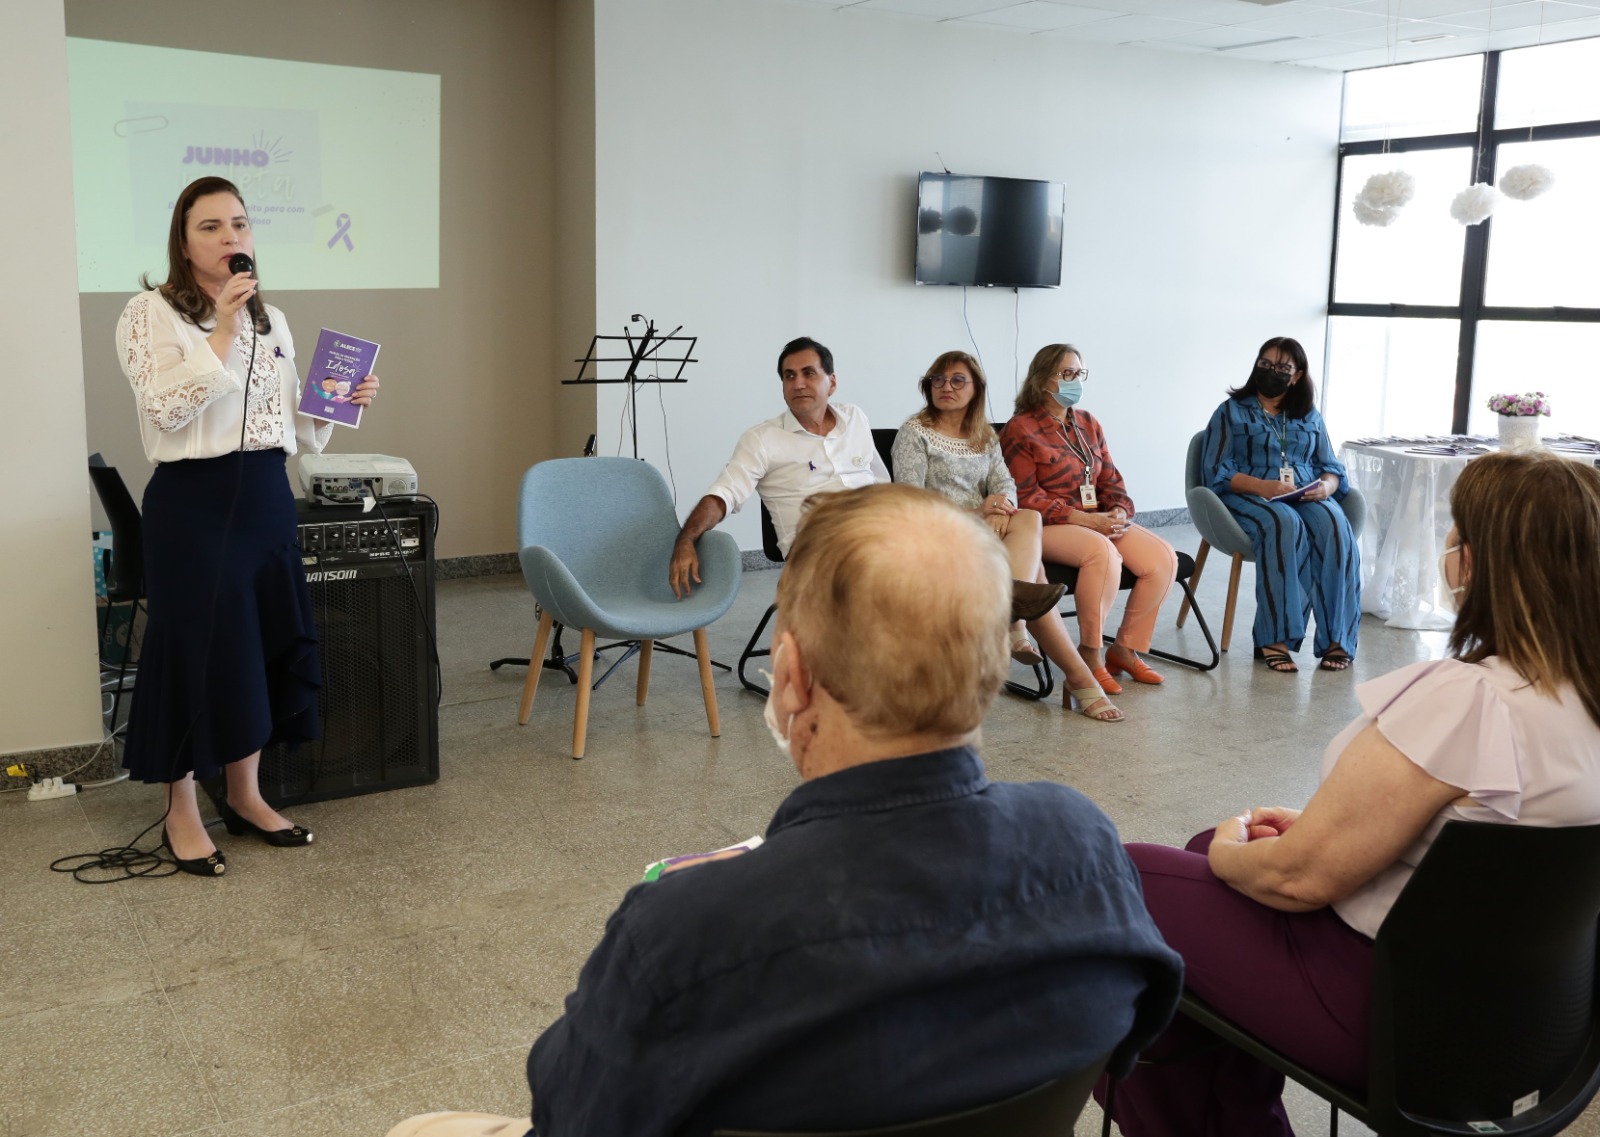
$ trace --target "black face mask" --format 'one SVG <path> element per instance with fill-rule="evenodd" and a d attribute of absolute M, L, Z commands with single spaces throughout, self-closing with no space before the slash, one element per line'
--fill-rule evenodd
<path fill-rule="evenodd" d="M 1291 376 L 1272 369 L 1258 366 L 1253 370 L 1253 382 L 1259 395 L 1271 399 L 1277 398 L 1285 393 L 1290 385 Z"/>

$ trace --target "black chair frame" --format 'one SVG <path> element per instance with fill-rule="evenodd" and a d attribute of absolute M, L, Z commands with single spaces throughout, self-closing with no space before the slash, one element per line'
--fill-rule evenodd
<path fill-rule="evenodd" d="M 1367 1089 L 1364 1094 L 1299 1065 L 1185 990 L 1178 1009 L 1221 1040 L 1243 1050 L 1330 1103 L 1330 1135 L 1337 1137 L 1339 1112 L 1348 1113 L 1382 1137 L 1488 1133 L 1541 1137 L 1562 1132 L 1600 1091 L 1600 1007 L 1596 961 L 1600 915 L 1600 825 L 1558 828 L 1452 821 L 1445 825 L 1387 916 L 1375 940 Z M 1116 1087 L 1109 1082 L 1102 1135 L 1109 1134 Z"/>
<path fill-rule="evenodd" d="M 1074 1126 L 1108 1060 L 1107 1054 L 1085 1069 L 1068 1074 L 1003 1101 L 926 1120 L 870 1129 L 809 1133 L 724 1129 L 713 1130 L 712 1137 L 1000 1137 L 1072 1137 Z"/>
<path fill-rule="evenodd" d="M 756 646 L 777 611 L 776 604 L 771 604 L 768 608 L 752 634 L 737 663 L 737 676 L 745 689 L 766 698 L 770 691 L 747 676 L 746 667 L 751 659 L 770 657 L 771 647 L 760 648 Z M 774 525 L 766 506 L 762 503 L 760 509 L 760 517 L 764 554 L 772 561 L 780 563 L 785 559 L 779 545 Z"/>
<path fill-rule="evenodd" d="M 1220 664 L 1221 653 L 1188 582 L 1196 573 L 1195 561 L 1188 554 L 1178 551 L 1177 583 L 1184 595 L 1183 612 L 1192 610 L 1212 656 L 1208 663 L 1152 647 L 1146 654 L 1202 671 L 1211 671 Z M 1031 686 L 1009 679 L 1003 684 L 1006 691 L 1031 702 L 1050 698 L 1055 689 L 1054 673 L 1048 661 L 1032 666 L 1034 682 Z M 771 605 L 752 635 L 738 662 L 738 677 L 746 689 L 765 697 L 768 690 L 746 677 L 745 668 L 750 659 L 770 655 L 770 649 L 757 649 L 756 645 L 776 611 Z M 1045 561 L 1045 573 L 1049 582 L 1064 585 L 1067 595 L 1074 594 L 1078 571 L 1075 567 Z M 763 549 L 769 559 L 778 562 L 784 560 L 770 516 L 763 503 L 761 510 Z M 872 428 L 875 447 L 892 477 L 892 449 L 898 428 Z M 1118 590 L 1130 590 L 1137 579 L 1124 567 Z M 1063 619 L 1076 616 L 1075 608 L 1061 612 Z M 1109 644 L 1115 642 L 1114 636 L 1106 635 L 1103 640 Z M 998 434 L 1005 424 L 991 424 Z"/>
<path fill-rule="evenodd" d="M 89 476 L 112 530 L 112 549 L 102 553 L 102 569 L 106 585 L 106 603 L 100 616 L 97 658 L 103 651 L 113 609 L 122 604 L 131 605 L 130 619 L 114 686 L 108 729 L 114 733 L 118 730 L 120 703 L 128 685 L 134 633 L 139 612 L 145 605 L 142 518 L 131 494 L 116 468 L 106 464 L 101 454 L 95 453 L 88 458 Z"/>
<path fill-rule="evenodd" d="M 746 675 L 746 667 L 751 659 L 770 657 L 771 647 L 757 648 L 758 644 L 776 612 L 776 604 L 769 607 L 756 627 L 738 661 L 738 677 L 744 688 L 765 698 L 769 691 Z M 1035 685 L 1030 687 L 1008 679 L 1004 688 L 1020 697 L 1035 701 L 1049 697 L 1054 689 L 1053 673 L 1047 661 L 1033 666 Z M 784 559 L 769 512 L 763 503 L 760 510 L 763 539 L 763 551 L 770 560 L 781 563 Z"/>

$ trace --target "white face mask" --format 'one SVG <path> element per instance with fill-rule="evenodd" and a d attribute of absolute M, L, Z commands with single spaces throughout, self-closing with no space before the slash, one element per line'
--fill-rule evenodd
<path fill-rule="evenodd" d="M 793 714 L 789 718 L 789 722 L 780 730 L 775 705 L 775 681 L 772 673 L 762 667 L 758 672 L 764 676 L 769 685 L 769 693 L 764 710 L 764 721 L 778 750 L 787 758 L 792 759 L 791 744 L 787 734 L 792 727 Z M 772 657 L 774 667 L 784 646 L 781 642 Z"/>
<path fill-rule="evenodd" d="M 1462 546 L 1458 544 L 1446 547 L 1439 557 L 1438 564 L 1443 606 L 1452 614 L 1459 614 L 1459 595 L 1465 591 L 1465 583 L 1451 588 L 1446 570 L 1446 560 L 1453 553 L 1459 552 Z"/>

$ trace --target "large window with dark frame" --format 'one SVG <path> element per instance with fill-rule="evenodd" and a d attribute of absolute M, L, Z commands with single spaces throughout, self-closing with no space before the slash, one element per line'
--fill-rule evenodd
<path fill-rule="evenodd" d="M 1339 437 L 1459 433 L 1494 434 L 1496 420 L 1485 404 L 1491 394 L 1540 390 L 1552 396 L 1550 431 L 1600 435 L 1600 80 L 1600 38 L 1351 72 L 1345 78 L 1334 249 L 1329 290 L 1325 412 Z M 1496 182 L 1509 167 L 1542 164 L 1554 173 L 1554 188 L 1531 201 L 1502 200 L 1488 220 L 1465 228 L 1449 215 L 1453 195 L 1475 182 Z M 1354 217 L 1351 202 L 1371 174 L 1403 169 L 1414 177 L 1415 195 L 1389 227 L 1368 227 Z"/>

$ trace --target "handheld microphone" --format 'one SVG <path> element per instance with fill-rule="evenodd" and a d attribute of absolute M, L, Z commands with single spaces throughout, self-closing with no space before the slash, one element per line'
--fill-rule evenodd
<path fill-rule="evenodd" d="M 255 269 L 252 258 L 241 251 L 232 255 L 228 263 L 230 271 L 234 273 L 254 273 Z M 253 324 L 259 320 L 258 297 L 253 293 L 246 302 Z"/>

